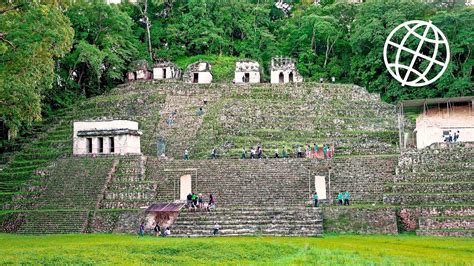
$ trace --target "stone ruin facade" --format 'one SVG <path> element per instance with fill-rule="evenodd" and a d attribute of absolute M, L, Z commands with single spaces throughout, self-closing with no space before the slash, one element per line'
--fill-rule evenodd
<path fill-rule="evenodd" d="M 118 154 L 122 155 L 129 154 L 141 154 L 140 145 L 140 139 L 142 132 L 138 130 L 138 122 L 126 120 L 100 120 L 96 121 L 82 121 L 74 122 L 73 127 L 73 155 L 89 155 L 112 154 Z"/>
<path fill-rule="evenodd" d="M 303 82 L 303 77 L 299 73 L 296 67 L 295 61 L 293 59 L 285 57 L 276 57 L 272 59 L 270 72 L 271 76 L 271 83 L 273 84 L 296 83 Z"/>
<path fill-rule="evenodd" d="M 138 60 L 133 62 L 132 63 L 128 72 L 127 75 L 127 79 L 130 83 L 130 81 L 141 80 L 146 80 L 151 79 L 152 75 L 151 71 L 148 70 L 148 62 L 145 60 Z"/>
<path fill-rule="evenodd" d="M 205 61 L 200 60 L 190 65 L 189 64 L 183 76 L 183 80 L 187 83 L 205 84 L 209 84 L 212 83 L 212 79 L 213 77 L 211 71 L 211 64 Z"/>
<path fill-rule="evenodd" d="M 416 145 L 418 149 L 421 149 L 429 146 L 434 143 L 443 142 L 446 135 L 459 131 L 459 138 L 456 142 L 474 142 L 474 114 L 471 106 L 466 105 L 464 106 L 454 106 L 448 109 L 446 108 L 436 108 L 428 109 L 425 114 L 418 116 L 416 120 L 416 127 L 415 131 L 416 135 Z"/>
<path fill-rule="evenodd" d="M 238 84 L 245 83 L 260 83 L 260 66 L 258 62 L 253 60 L 244 60 L 236 62 L 236 64 L 234 82 L 234 83 Z"/>
<path fill-rule="evenodd" d="M 156 80 L 176 80 L 180 78 L 181 78 L 181 71 L 176 65 L 169 61 L 161 60 L 158 61 L 158 62 L 154 64 L 153 69 L 153 79 Z"/>

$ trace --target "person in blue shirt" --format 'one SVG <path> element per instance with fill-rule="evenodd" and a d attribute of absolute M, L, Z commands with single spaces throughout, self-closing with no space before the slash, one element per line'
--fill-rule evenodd
<path fill-rule="evenodd" d="M 346 191 L 344 195 L 344 205 L 351 205 L 349 204 L 350 196 L 350 195 L 348 191 Z"/>

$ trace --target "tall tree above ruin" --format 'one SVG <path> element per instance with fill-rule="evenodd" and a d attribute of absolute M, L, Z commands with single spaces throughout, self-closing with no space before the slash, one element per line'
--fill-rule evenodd
<path fill-rule="evenodd" d="M 0 117 L 11 131 L 11 135 L 15 136 L 21 126 L 31 124 L 34 120 L 41 120 L 41 100 L 44 93 L 52 88 L 54 77 L 54 60 L 63 56 L 68 52 L 72 44 L 73 32 L 68 19 L 61 13 L 56 5 L 45 5 L 32 3 L 23 5 L 21 9 L 13 5 L 4 5 L 0 7 L 3 12 L 0 16 L 0 29 L 2 41 L 0 45 Z"/>

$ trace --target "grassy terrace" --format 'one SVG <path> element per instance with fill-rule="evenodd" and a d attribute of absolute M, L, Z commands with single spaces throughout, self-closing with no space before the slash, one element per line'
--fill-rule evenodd
<path fill-rule="evenodd" d="M 419 237 L 411 235 L 391 236 L 378 236 L 332 235 L 321 238 L 251 237 L 222 238 L 166 239 L 149 236 L 142 238 L 126 235 L 71 235 L 25 236 L 2 234 L 0 238 L 0 248 L 2 252 L 0 264 L 187 264 L 265 264 L 274 263 L 278 264 L 359 265 L 377 264 L 388 265 L 471 265 L 474 258 L 474 239 Z"/>

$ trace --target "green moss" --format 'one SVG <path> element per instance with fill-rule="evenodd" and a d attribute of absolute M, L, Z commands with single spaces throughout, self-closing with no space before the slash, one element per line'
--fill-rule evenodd
<path fill-rule="evenodd" d="M 238 59 L 235 57 L 224 56 L 208 55 L 198 55 L 191 57 L 185 57 L 179 58 L 175 61 L 176 65 L 185 71 L 186 67 L 191 64 L 199 60 L 208 61 L 212 66 L 211 72 L 213 76 L 213 82 L 224 82 L 222 81 L 228 82 L 232 81 L 234 77 L 235 64 Z"/>

